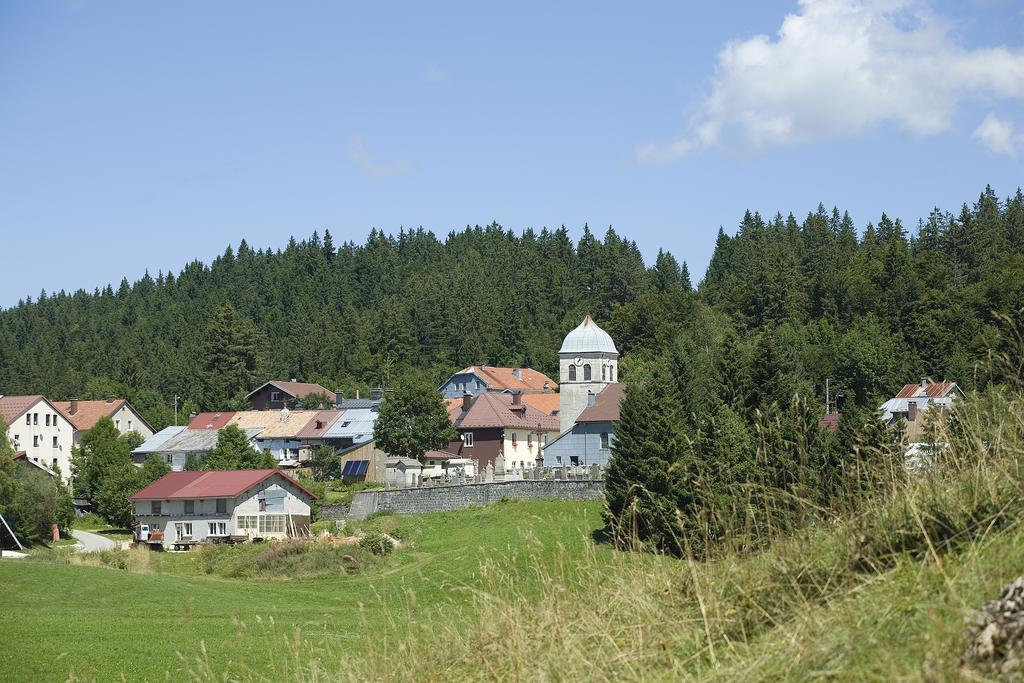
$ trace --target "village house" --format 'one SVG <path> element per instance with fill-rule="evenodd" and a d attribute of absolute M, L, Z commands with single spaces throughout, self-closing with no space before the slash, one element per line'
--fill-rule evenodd
<path fill-rule="evenodd" d="M 537 394 L 555 392 L 559 386 L 544 374 L 529 368 L 514 368 L 483 366 L 470 366 L 456 373 L 439 387 L 443 397 L 447 399 L 461 398 L 466 392 L 475 395 L 486 392 L 518 392 L 524 394 Z"/>
<path fill-rule="evenodd" d="M 128 401 L 111 396 L 101 400 L 87 400 L 53 401 L 52 403 L 64 417 L 74 425 L 75 431 L 73 439 L 75 446 L 79 445 L 83 435 L 95 426 L 104 417 L 109 417 L 119 431 L 123 434 L 135 432 L 145 440 L 153 436 L 156 432 Z"/>
<path fill-rule="evenodd" d="M 247 395 L 247 399 L 254 410 L 279 410 L 286 407 L 292 408 L 302 398 L 311 394 L 325 394 L 332 397 L 336 396 L 333 392 L 318 384 L 297 382 L 294 379 L 290 381 L 268 381 Z"/>
<path fill-rule="evenodd" d="M 446 400 L 450 418 L 459 434 L 459 439 L 451 442 L 445 451 L 457 457 L 475 460 L 477 471 L 481 471 L 494 461 L 499 452 L 503 454 L 507 468 L 531 469 L 542 460 L 544 444 L 558 434 L 558 418 L 540 411 L 524 402 L 522 394 L 485 392 L 475 396 L 467 392 L 460 400 Z"/>
<path fill-rule="evenodd" d="M 925 432 L 925 414 L 933 410 L 943 414 L 950 410 L 954 402 L 965 395 L 955 382 L 934 383 L 927 378 L 922 378 L 918 384 L 906 384 L 895 396 L 879 406 L 883 421 L 889 426 L 904 424 L 908 443 L 920 442 Z"/>
<path fill-rule="evenodd" d="M 71 479 L 71 460 L 74 441 L 75 427 L 58 409 L 54 404 L 41 395 L 23 396 L 0 396 L 0 418 L 6 423 L 8 437 L 16 453 L 23 452 L 28 460 L 49 470 L 58 472 L 64 481 L 69 483 Z"/>
<path fill-rule="evenodd" d="M 156 455 L 165 461 L 173 472 L 183 471 L 189 459 L 194 458 L 200 460 L 205 459 L 216 446 L 218 439 L 218 429 L 195 429 L 183 426 L 170 426 L 152 436 L 132 452 L 133 463 L 140 466 L 151 456 Z M 244 430 L 254 451 L 261 452 L 255 438 L 263 431 L 258 427 Z"/>
<path fill-rule="evenodd" d="M 320 411 L 314 410 L 291 410 L 284 408 L 278 411 L 269 410 L 257 411 L 238 411 L 227 423 L 244 430 L 255 429 L 260 430 L 255 440 L 259 451 L 268 450 L 280 467 L 297 467 L 300 463 L 300 455 L 302 443 L 299 434 L 316 418 Z"/>
<path fill-rule="evenodd" d="M 283 538 L 307 535 L 310 522 L 310 505 L 316 495 L 291 478 L 276 469 L 257 470 L 205 471 L 172 472 L 131 496 L 134 512 L 136 540 L 143 542 L 161 542 L 166 547 L 185 546 L 208 541 Z"/>

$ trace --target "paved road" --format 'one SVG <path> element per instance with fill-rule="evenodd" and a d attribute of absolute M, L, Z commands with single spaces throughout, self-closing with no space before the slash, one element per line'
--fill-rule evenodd
<path fill-rule="evenodd" d="M 73 530 L 72 535 L 82 547 L 77 551 L 82 552 L 90 552 L 115 549 L 116 545 L 115 542 L 103 536 L 85 531 Z"/>

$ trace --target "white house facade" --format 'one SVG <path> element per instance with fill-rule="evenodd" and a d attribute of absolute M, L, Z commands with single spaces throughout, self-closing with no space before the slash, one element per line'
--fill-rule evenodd
<path fill-rule="evenodd" d="M 52 471 L 57 471 L 65 482 L 71 482 L 71 459 L 75 428 L 50 401 L 40 395 L 26 396 L 0 396 L 0 417 L 7 425 L 7 434 L 15 452 L 24 452 L 27 459 Z"/>

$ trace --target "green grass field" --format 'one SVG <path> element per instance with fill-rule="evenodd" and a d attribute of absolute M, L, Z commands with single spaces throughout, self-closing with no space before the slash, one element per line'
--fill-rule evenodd
<path fill-rule="evenodd" d="M 875 572 L 852 571 L 843 535 L 833 528 L 811 528 L 756 554 L 702 563 L 614 551 L 593 539 L 601 524 L 599 503 L 536 501 L 501 503 L 482 509 L 419 516 L 378 518 L 369 525 L 397 529 L 410 543 L 361 575 L 313 580 L 232 580 L 201 575 L 193 554 L 159 556 L 150 574 L 29 560 L 0 563 L 5 648 L 0 649 L 2 680 L 210 680 L 808 680 L 947 680 L 957 678 L 964 618 L 1020 573 L 1024 563 L 1024 529 L 1016 521 L 942 556 L 905 557 Z"/>
<path fill-rule="evenodd" d="M 579 549 L 599 525 L 600 505 L 552 502 L 498 504 L 484 509 L 385 520 L 399 525 L 411 543 L 393 555 L 373 574 L 306 581 L 237 581 L 190 575 L 187 555 L 173 557 L 180 575 L 131 573 L 107 568 L 18 561 L 0 563 L 0 589 L 6 646 L 0 650 L 0 670 L 5 680 L 65 680 L 69 674 L 86 679 L 161 679 L 194 670 L 205 645 L 204 665 L 223 672 L 257 670 L 289 653 L 285 642 L 299 634 L 305 643 L 346 649 L 363 647 L 365 633 L 401 632 L 408 618 L 426 620 L 443 617 L 447 607 L 464 603 L 479 582 L 481 561 L 499 556 L 508 558 L 510 569 L 528 580 L 530 571 L 524 551 L 527 546 L 553 548 L 559 543 Z"/>

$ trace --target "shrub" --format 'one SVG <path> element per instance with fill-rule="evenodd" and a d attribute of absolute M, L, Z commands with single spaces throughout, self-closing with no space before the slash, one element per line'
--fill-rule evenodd
<path fill-rule="evenodd" d="M 387 536 L 380 532 L 373 531 L 364 535 L 359 542 L 359 547 L 370 552 L 375 555 L 380 556 L 384 556 L 390 554 L 394 548 L 394 544 Z"/>

